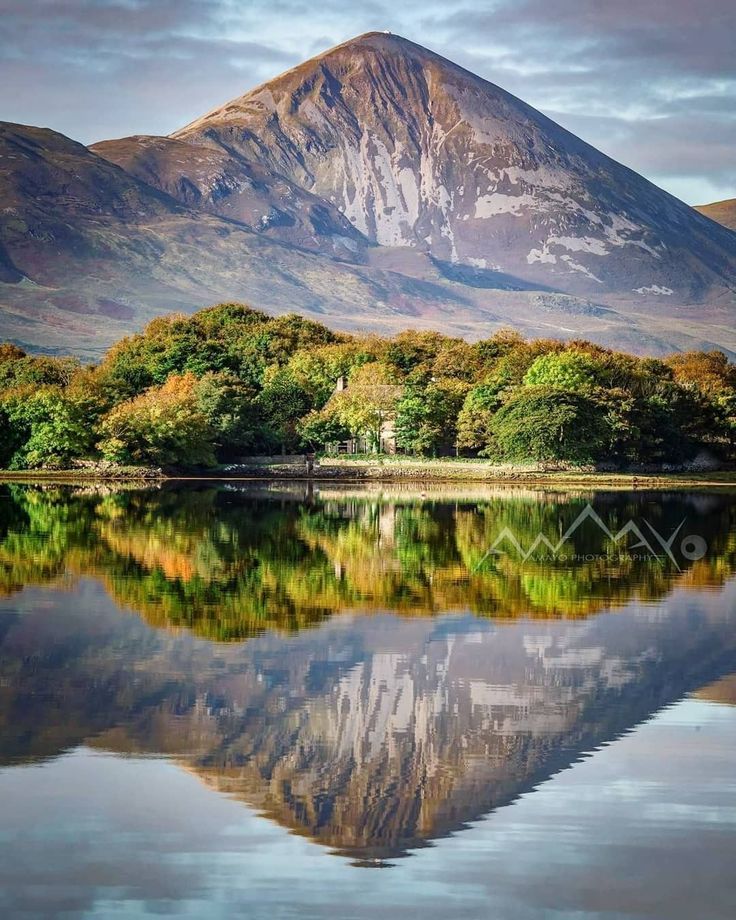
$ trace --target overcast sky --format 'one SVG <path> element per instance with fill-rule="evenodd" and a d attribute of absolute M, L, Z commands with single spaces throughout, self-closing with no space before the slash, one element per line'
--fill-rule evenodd
<path fill-rule="evenodd" d="M 43 0 L 0 0 L 0 119 L 52 127 L 86 143 L 133 133 L 166 134 L 262 81 L 331 46 L 366 31 L 388 29 L 435 50 L 524 99 L 584 139 L 692 204 L 736 196 L 736 0 L 411 0 L 367 0 L 359 5 L 343 0 Z"/>

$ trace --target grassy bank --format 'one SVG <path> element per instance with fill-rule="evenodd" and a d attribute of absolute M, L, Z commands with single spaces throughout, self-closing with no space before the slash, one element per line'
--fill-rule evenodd
<path fill-rule="evenodd" d="M 138 466 L 119 466 L 111 464 L 90 464 L 85 466 L 65 469 L 0 470 L 0 481 L 69 482 L 158 482 L 172 478 L 172 474 L 166 472 L 162 469 Z"/>
<path fill-rule="evenodd" d="M 319 463 L 319 476 L 327 478 L 393 482 L 408 481 L 523 483 L 555 485 L 614 486 L 625 489 L 647 488 L 654 486 L 674 486 L 711 485 L 736 486 L 736 471 L 705 472 L 701 471 L 656 473 L 602 472 L 584 468 L 549 469 L 533 464 L 499 464 L 485 460 L 412 458 L 392 456 L 378 459 L 344 457 L 324 458 Z"/>
<path fill-rule="evenodd" d="M 736 471 L 639 473 L 629 472 L 602 472 L 589 469 L 574 468 L 549 470 L 535 465 L 499 465 L 486 460 L 430 459 L 388 456 L 379 458 L 351 457 L 328 457 L 309 463 L 304 456 L 293 456 L 281 458 L 256 458 L 238 465 L 195 472 L 168 471 L 144 467 L 97 464 L 66 470 L 0 471 L 0 481 L 53 482 L 127 482 L 154 483 L 182 480 L 228 480 L 335 481 L 361 483 L 412 483 L 417 485 L 454 482 L 532 485 L 555 487 L 613 488 L 625 490 L 657 488 L 726 487 L 736 488 Z"/>

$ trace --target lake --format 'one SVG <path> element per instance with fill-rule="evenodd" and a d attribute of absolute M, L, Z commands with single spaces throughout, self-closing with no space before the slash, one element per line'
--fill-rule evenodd
<path fill-rule="evenodd" d="M 647 918 L 706 920 L 736 917 L 736 493 L 729 490 L 620 492 L 545 491 L 519 487 L 363 486 L 230 482 L 133 486 L 0 484 L 0 913 L 5 917 L 130 917 L 168 915 L 215 918 Z"/>

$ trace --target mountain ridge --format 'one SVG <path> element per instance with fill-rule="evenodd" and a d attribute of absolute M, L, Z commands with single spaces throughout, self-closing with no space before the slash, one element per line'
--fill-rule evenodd
<path fill-rule="evenodd" d="M 172 138 L 137 135 L 93 144 L 88 149 L 121 167 L 129 174 L 170 195 L 183 204 L 243 223 L 253 230 L 299 247 L 324 253 L 334 258 L 349 261 L 365 261 L 362 252 L 370 243 L 342 214 L 326 202 L 260 165 L 211 145 L 194 146 Z"/>
<path fill-rule="evenodd" d="M 710 203 L 708 204 L 695 206 L 695 210 L 731 230 L 736 231 L 736 198 L 732 198 Z"/>

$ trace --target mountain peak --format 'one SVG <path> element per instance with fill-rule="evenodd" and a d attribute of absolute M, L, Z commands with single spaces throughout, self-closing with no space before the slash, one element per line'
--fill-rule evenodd
<path fill-rule="evenodd" d="M 371 47 L 379 43 L 420 47 L 413 42 L 406 38 L 388 30 L 371 30 L 360 34 L 337 45 L 322 54 L 327 54 L 332 50 L 337 48 L 353 46 L 358 47 L 366 46 Z"/>
<path fill-rule="evenodd" d="M 468 79 L 480 81 L 480 78 L 432 50 L 400 35 L 389 31 L 369 31 L 339 44 L 320 53 L 309 59 L 293 70 L 307 69 L 317 64 L 348 58 L 364 59 L 371 57 L 382 59 L 398 58 L 420 62 L 424 64 L 432 62 L 439 66 L 465 74 Z"/>
<path fill-rule="evenodd" d="M 456 66 L 426 48 L 393 32 L 369 31 L 340 43 L 319 53 L 246 93 L 245 98 L 258 92 L 263 86 L 273 87 L 283 84 L 293 85 L 295 81 L 308 75 L 321 67 L 327 66 L 341 72 L 352 64 L 375 60 L 399 59 L 425 61 L 433 59 L 450 67 Z"/>
<path fill-rule="evenodd" d="M 351 51 L 362 52 L 368 50 L 396 53 L 398 51 L 405 53 L 418 52 L 428 55 L 433 53 L 428 49 L 402 36 L 387 30 L 383 31 L 374 30 L 366 32 L 345 41 L 317 55 L 309 60 L 320 60 L 340 51 Z"/>
<path fill-rule="evenodd" d="M 342 328 L 369 321 L 389 325 L 398 317 L 440 315 L 442 325 L 470 335 L 477 324 L 511 322 L 525 330 L 591 337 L 610 345 L 660 352 L 689 338 L 673 329 L 671 319 L 687 304 L 706 304 L 694 317 L 712 330 L 688 347 L 717 344 L 736 351 L 733 316 L 736 281 L 736 236 L 598 151 L 513 95 L 400 35 L 373 30 L 348 40 L 217 108 L 168 138 L 135 137 L 96 145 L 92 152 L 67 140 L 64 156 L 54 150 L 60 138 L 38 141 L 49 155 L 39 161 L 28 147 L 0 161 L 0 207 L 20 210 L 20 217 L 0 224 L 0 274 L 12 281 L 22 276 L 56 286 L 62 272 L 74 271 L 73 294 L 62 290 L 57 301 L 87 310 L 76 291 L 78 270 L 65 254 L 83 251 L 127 267 L 120 277 L 138 279 L 155 264 L 155 272 L 125 290 L 134 303 L 145 286 L 150 303 L 180 306 L 182 284 L 211 300 L 217 275 L 223 298 L 250 296 L 261 306 L 280 310 L 285 303 L 338 317 Z M 167 262 L 178 270 L 170 291 L 162 291 L 159 269 Z M 16 283 L 17 302 L 31 302 L 39 292 Z M 654 337 L 631 316 L 659 320 L 660 330 Z M 36 266 L 45 259 L 54 268 L 43 273 Z M 152 245 L 151 223 L 161 240 Z M 90 276 L 106 278 L 96 265 Z"/>
<path fill-rule="evenodd" d="M 497 88 L 438 54 L 400 35 L 387 31 L 368 31 L 327 49 L 247 91 L 243 95 L 215 108 L 171 135 L 173 137 L 185 137 L 195 131 L 208 127 L 212 122 L 231 119 L 268 97 L 288 98 L 293 94 L 302 95 L 305 84 L 311 88 L 316 75 L 328 72 L 341 83 L 350 84 L 360 71 L 375 69 L 380 73 L 380 79 L 393 78 L 395 82 L 405 79 L 406 74 L 386 65 L 388 61 L 398 62 L 409 68 L 413 65 L 421 69 L 432 64 L 442 69 L 500 92 Z"/>

